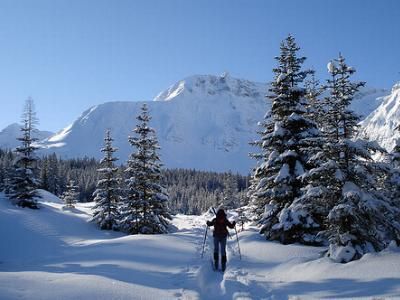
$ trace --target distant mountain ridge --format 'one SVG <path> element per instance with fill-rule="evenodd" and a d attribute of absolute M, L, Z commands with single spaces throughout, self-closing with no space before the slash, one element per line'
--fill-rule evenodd
<path fill-rule="evenodd" d="M 6 127 L 2 130 L 0 132 L 0 147 L 4 149 L 13 149 L 18 146 L 20 145 L 20 141 L 17 140 L 17 137 L 21 136 L 21 125 L 17 123 L 13 123 Z M 55 133 L 48 131 L 41 131 L 39 130 L 35 132 L 35 137 L 39 139 L 41 141 L 53 135 Z"/>
<path fill-rule="evenodd" d="M 243 174 L 249 173 L 256 163 L 248 154 L 257 150 L 248 143 L 258 138 L 258 124 L 270 108 L 271 102 L 265 97 L 268 92 L 268 85 L 237 78 L 225 74 L 221 76 L 207 75 L 197 75 L 186 78 L 174 84 L 147 103 L 152 117 L 150 125 L 156 129 L 161 149 L 161 157 L 165 167 L 176 168 L 192 168 L 203 170 L 239 172 Z M 106 128 L 111 129 L 115 147 L 119 148 L 117 155 L 120 159 L 120 163 L 125 163 L 132 149 L 128 142 L 128 138 L 136 124 L 136 119 L 143 102 L 109 102 L 91 107 L 71 124 L 52 136 L 46 138 L 40 143 L 46 152 L 55 152 L 64 157 L 102 157 L 101 149 Z M 354 101 L 352 108 L 359 114 L 365 116 L 369 114 L 380 105 L 382 96 L 390 92 L 379 89 L 364 88 Z"/>

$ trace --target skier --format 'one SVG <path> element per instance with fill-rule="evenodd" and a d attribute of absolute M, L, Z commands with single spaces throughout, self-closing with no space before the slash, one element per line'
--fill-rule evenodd
<path fill-rule="evenodd" d="M 226 244 L 228 233 L 227 226 L 233 229 L 237 223 L 235 221 L 231 222 L 227 219 L 225 211 L 221 207 L 217 212 L 216 217 L 211 221 L 207 221 L 207 226 L 214 226 L 214 230 L 213 234 L 214 240 L 214 261 L 215 269 L 218 270 L 219 256 L 219 247 L 221 254 L 221 267 L 222 271 L 225 271 L 227 258 L 226 257 Z"/>

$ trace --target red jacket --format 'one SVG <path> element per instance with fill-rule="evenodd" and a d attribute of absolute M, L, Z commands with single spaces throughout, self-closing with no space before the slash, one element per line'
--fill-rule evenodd
<path fill-rule="evenodd" d="M 211 221 L 207 221 L 207 225 L 210 226 L 214 226 L 214 230 L 213 235 L 215 237 L 219 237 L 223 238 L 228 236 L 228 233 L 227 226 L 233 229 L 235 225 L 235 222 L 230 222 L 226 217 L 226 215 L 224 211 L 221 213 L 221 210 L 219 210 L 216 217 Z"/>

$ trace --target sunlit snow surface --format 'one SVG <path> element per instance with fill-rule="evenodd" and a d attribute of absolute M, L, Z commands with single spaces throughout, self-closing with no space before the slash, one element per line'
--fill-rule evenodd
<path fill-rule="evenodd" d="M 282 245 L 278 243 L 265 241 L 257 232 L 255 228 L 247 227 L 239 235 L 242 257 L 240 261 L 235 238 L 228 241 L 228 267 L 225 274 L 212 271 L 210 263 L 211 231 L 207 239 L 205 257 L 200 258 L 205 228 L 204 224 L 207 216 L 176 216 L 173 221 L 177 231 L 167 235 L 144 235 L 126 236 L 120 233 L 98 230 L 94 224 L 87 222 L 92 204 L 79 204 L 72 211 L 63 211 L 59 199 L 42 191 L 44 197 L 40 210 L 19 209 L 13 206 L 0 193 L 0 299 L 193 299 L 270 299 L 353 298 L 400 297 L 400 250 L 396 247 L 377 254 L 366 254 L 361 260 L 345 264 L 339 264 L 319 255 L 325 248 L 296 245 Z"/>

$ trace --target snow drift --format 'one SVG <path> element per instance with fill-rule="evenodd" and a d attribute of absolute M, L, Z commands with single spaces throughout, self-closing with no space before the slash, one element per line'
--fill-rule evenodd
<path fill-rule="evenodd" d="M 51 194 L 41 192 L 40 210 L 23 209 L 12 206 L 4 194 L 0 193 L 0 296 L 1 300 L 22 299 L 40 300 L 53 299 L 108 299 L 265 299 L 376 298 L 400 297 L 400 252 L 398 247 L 391 247 L 379 253 L 367 254 L 359 260 L 345 264 L 336 263 L 320 254 L 326 248 L 295 245 L 282 245 L 278 243 L 265 241 L 255 228 L 247 227 L 239 235 L 242 257 L 240 261 L 235 238 L 228 240 L 228 268 L 224 274 L 212 271 L 210 264 L 212 233 L 208 234 L 204 259 L 200 259 L 206 219 L 213 216 L 176 216 L 173 221 L 178 230 L 174 233 L 161 235 L 145 235 L 125 236 L 117 232 L 101 231 L 92 223 L 88 223 L 93 203 L 77 203 L 75 211 L 63 211 L 61 203 Z"/>

